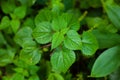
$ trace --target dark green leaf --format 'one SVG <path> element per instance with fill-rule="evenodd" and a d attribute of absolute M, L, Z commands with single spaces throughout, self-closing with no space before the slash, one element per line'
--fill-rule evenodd
<path fill-rule="evenodd" d="M 97 30 L 94 30 L 93 33 L 95 36 L 98 42 L 100 50 L 102 48 L 109 48 L 114 46 L 120 44 L 120 35 L 116 33 L 104 33 Z"/>
<path fill-rule="evenodd" d="M 23 75 L 18 73 L 14 74 L 10 80 L 25 80 Z"/>
<path fill-rule="evenodd" d="M 119 61 L 120 59 L 120 55 L 119 54 L 120 50 L 120 46 L 117 46 L 110 48 L 102 53 L 97 59 L 94 64 L 92 69 L 91 76 L 94 77 L 102 77 L 106 76 L 116 70 L 120 65 Z"/>
<path fill-rule="evenodd" d="M 119 16 L 120 12 L 120 6 L 116 4 L 113 4 L 113 2 L 106 1 L 103 5 L 106 11 L 109 18 L 114 25 L 120 30 L 120 22 L 119 24 L 120 20 L 120 14 Z"/>

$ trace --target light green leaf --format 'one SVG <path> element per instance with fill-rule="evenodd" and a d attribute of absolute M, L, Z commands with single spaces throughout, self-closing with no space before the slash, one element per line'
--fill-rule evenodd
<path fill-rule="evenodd" d="M 64 19 L 64 17 L 60 16 L 59 17 L 55 17 L 52 21 L 52 28 L 54 31 L 58 31 L 63 29 L 67 27 L 67 23 Z"/>
<path fill-rule="evenodd" d="M 110 48 L 105 51 L 98 57 L 93 66 L 91 74 L 92 77 L 102 77 L 106 76 L 116 70 L 120 65 L 119 60 L 120 62 L 120 55 L 119 54 L 120 50 L 120 46 L 116 46 L 111 48 Z"/>
<path fill-rule="evenodd" d="M 33 32 L 33 36 L 38 43 L 43 44 L 49 43 L 52 39 L 52 37 L 51 24 L 48 22 L 42 22 L 38 24 L 36 28 L 35 28 Z"/>
<path fill-rule="evenodd" d="M 52 14 L 52 12 L 51 11 L 47 9 L 42 9 L 44 10 L 40 10 L 40 11 L 35 18 L 35 24 L 36 26 L 40 24 L 38 23 L 44 22 L 42 21 L 47 21 L 45 22 L 49 21 L 48 22 L 51 21 L 53 17 Z"/>
<path fill-rule="evenodd" d="M 93 30 L 93 33 L 96 38 L 98 42 L 99 46 L 100 49 L 113 47 L 114 46 L 120 44 L 120 35 L 116 33 L 105 33 L 101 32 L 98 30 Z"/>
<path fill-rule="evenodd" d="M 34 75 L 33 76 L 29 76 L 31 77 L 27 80 L 40 80 L 39 77 L 40 76 Z"/>
<path fill-rule="evenodd" d="M 116 4 L 112 4 L 115 2 L 112 3 L 108 1 L 107 0 L 104 4 L 103 2 L 103 5 L 108 16 L 112 23 L 120 30 L 120 22 L 119 24 L 120 20 L 120 14 L 119 16 L 120 12 L 120 6 Z M 114 0 L 112 0 L 112 1 L 113 1 Z"/>
<path fill-rule="evenodd" d="M 96 51 L 98 48 L 98 43 L 95 37 L 91 32 L 87 31 L 88 32 L 83 32 L 82 37 L 82 49 L 81 50 L 84 55 L 93 55 Z"/>
<path fill-rule="evenodd" d="M 64 79 L 60 74 L 56 73 L 50 73 L 47 80 L 64 80 Z"/>
<path fill-rule="evenodd" d="M 0 30 L 4 29 L 10 26 L 10 20 L 8 16 L 4 16 L 1 21 L 0 28 Z"/>
<path fill-rule="evenodd" d="M 33 65 L 37 64 L 40 60 L 41 56 L 41 51 L 38 49 L 34 47 L 29 47 L 22 49 L 20 53 L 20 59 L 25 62 L 25 63 L 29 65 Z"/>
<path fill-rule="evenodd" d="M 0 66 L 5 66 L 10 63 L 11 63 L 14 57 L 15 53 L 13 50 L 14 49 L 6 49 L 8 50 L 4 49 L 0 49 Z"/>
<path fill-rule="evenodd" d="M 52 48 L 50 49 L 53 49 L 57 47 L 61 44 L 64 39 L 64 34 L 60 32 L 56 32 L 56 34 L 55 32 L 52 38 Z"/>
<path fill-rule="evenodd" d="M 52 65 L 52 69 L 57 72 L 64 72 L 64 74 L 75 61 L 76 57 L 74 52 L 71 50 L 65 48 L 65 49 L 60 50 L 62 49 L 56 49 L 56 50 L 52 55 L 50 60 Z"/>
<path fill-rule="evenodd" d="M 67 27 L 68 27 L 73 30 L 78 31 L 80 28 L 80 24 L 77 17 L 75 16 L 73 15 L 75 14 L 68 13 L 64 13 L 64 15 L 63 13 L 61 17 L 64 18 L 64 19 L 67 23 Z"/>
<path fill-rule="evenodd" d="M 25 80 L 23 75 L 18 73 L 15 73 L 10 80 Z"/>
<path fill-rule="evenodd" d="M 65 37 L 64 44 L 66 48 L 73 50 L 80 50 L 82 46 L 82 42 L 81 41 L 80 36 L 77 32 L 73 30 L 69 30 L 67 33 L 67 36 Z"/>
<path fill-rule="evenodd" d="M 32 29 L 29 27 L 24 27 L 20 29 L 16 34 L 14 38 L 15 42 L 21 46 L 23 46 L 24 42 L 30 40 L 32 40 Z"/>
<path fill-rule="evenodd" d="M 18 6 L 20 7 L 16 7 L 14 11 L 14 15 L 15 14 L 17 18 L 22 19 L 24 18 L 26 14 L 26 9 L 27 11 L 26 6 Z"/>
<path fill-rule="evenodd" d="M 12 19 L 10 23 L 13 31 L 15 34 L 17 32 L 20 26 L 20 20 L 16 19 Z"/>

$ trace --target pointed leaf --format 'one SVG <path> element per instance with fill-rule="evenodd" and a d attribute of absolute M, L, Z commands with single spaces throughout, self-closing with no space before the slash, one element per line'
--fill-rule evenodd
<path fill-rule="evenodd" d="M 120 50 L 120 46 L 116 46 L 111 48 L 110 48 L 105 51 L 98 57 L 93 66 L 91 74 L 92 77 L 102 77 L 106 76 L 116 70 L 120 65 L 119 60 L 120 62 L 120 52 L 119 54 Z"/>
<path fill-rule="evenodd" d="M 15 14 L 17 18 L 22 19 L 25 17 L 26 13 L 26 6 L 18 6 L 20 7 L 16 7 L 14 11 L 14 15 Z"/>
<path fill-rule="evenodd" d="M 50 42 L 52 38 L 51 25 L 49 22 L 42 22 L 38 25 L 37 26 L 34 30 L 33 32 L 33 36 L 37 42 L 41 44 L 45 44 Z"/>
<path fill-rule="evenodd" d="M 80 50 L 82 46 L 82 42 L 81 41 L 80 36 L 76 31 L 72 30 L 71 30 L 67 32 L 67 35 L 64 41 L 64 44 L 66 48 L 73 50 Z"/>
<path fill-rule="evenodd" d="M 120 12 L 120 6 L 116 4 L 112 4 L 112 3 L 106 1 L 103 5 L 104 5 L 106 11 L 109 18 L 114 25 L 120 30 L 120 22 L 119 24 L 120 20 L 120 14 L 119 16 Z"/>
<path fill-rule="evenodd" d="M 88 55 L 93 55 L 96 51 L 98 48 L 98 44 L 96 39 L 94 35 L 90 32 L 83 32 L 82 37 L 82 49 L 81 50 L 83 54 Z"/>
<path fill-rule="evenodd" d="M 52 48 L 50 49 L 53 49 L 57 47 L 61 44 L 64 39 L 64 34 L 60 32 L 58 32 L 54 33 L 54 34 L 52 38 L 53 38 L 52 41 Z"/>
<path fill-rule="evenodd" d="M 75 61 L 76 57 L 74 52 L 68 49 L 61 49 L 63 50 L 58 49 L 52 54 L 51 59 L 51 61 L 50 59 L 52 66 L 53 70 L 57 72 L 66 72 L 69 68 Z"/>

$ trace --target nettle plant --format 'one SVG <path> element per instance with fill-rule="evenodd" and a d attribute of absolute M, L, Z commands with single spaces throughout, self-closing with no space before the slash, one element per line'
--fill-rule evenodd
<path fill-rule="evenodd" d="M 82 15 L 77 15 L 80 14 L 73 11 L 64 11 L 64 6 L 61 0 L 54 0 L 48 1 L 48 6 L 37 11 L 31 8 L 32 5 L 34 9 L 35 2 L 39 2 L 39 0 L 28 0 L 30 1 L 24 0 L 17 0 L 19 1 L 11 0 L 1 0 L 0 5 L 2 14 L 0 16 L 1 20 L 0 27 L 0 69 L 0 78 L 3 80 L 38 80 L 42 79 L 53 80 L 60 80 L 69 79 L 64 74 L 69 71 L 69 69 L 74 62 L 75 64 L 75 62 L 77 58 L 76 52 L 83 55 L 87 57 L 91 57 L 94 56 L 97 50 L 101 50 L 106 49 L 101 54 L 96 60 L 92 68 L 91 72 L 90 77 L 102 77 L 106 76 L 110 74 L 117 69 L 120 65 L 119 61 L 120 59 L 120 47 L 119 45 L 120 41 L 120 37 L 119 33 L 120 25 L 119 21 L 120 17 L 120 6 L 117 4 L 112 0 L 101 0 L 102 6 L 105 12 L 106 12 L 102 18 L 100 17 L 96 17 L 86 16 L 86 12 Z M 82 30 L 81 27 L 84 27 L 80 24 L 85 20 L 85 24 L 89 25 L 87 30 Z M 45 59 L 43 55 L 50 55 L 49 58 Z M 72 78 L 71 76 L 68 77 Z"/>

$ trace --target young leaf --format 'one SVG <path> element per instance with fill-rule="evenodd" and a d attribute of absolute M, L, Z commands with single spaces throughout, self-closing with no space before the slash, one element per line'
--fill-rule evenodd
<path fill-rule="evenodd" d="M 57 47 L 61 44 L 64 39 L 64 34 L 60 32 L 56 32 L 56 34 L 55 32 L 52 38 L 52 48 L 50 49 L 53 49 Z"/>
<path fill-rule="evenodd" d="M 103 5 L 109 18 L 114 25 L 120 30 L 120 22 L 119 24 L 120 20 L 120 14 L 119 16 L 120 12 L 120 6 L 116 4 L 113 4 L 113 2 L 109 3 L 111 2 L 107 1 L 104 3 L 103 1 Z"/>
<path fill-rule="evenodd" d="M 57 72 L 64 72 L 64 74 L 75 61 L 76 57 L 74 52 L 71 50 L 64 48 L 66 49 L 59 50 L 61 49 L 57 49 L 52 55 L 50 60 L 52 65 L 53 70 Z"/>
<path fill-rule="evenodd" d="M 0 30 L 4 29 L 10 26 L 10 20 L 8 16 L 4 16 L 1 21 L 0 28 Z"/>
<path fill-rule="evenodd" d="M 82 37 L 82 49 L 81 50 L 84 55 L 93 55 L 96 51 L 98 48 L 98 44 L 96 39 L 92 33 L 90 32 L 83 32 Z"/>
<path fill-rule="evenodd" d="M 34 30 L 33 32 L 33 36 L 38 43 L 43 44 L 49 43 L 52 39 L 51 25 L 49 22 L 41 22 L 41 24 L 40 22 L 38 26 L 37 24 L 37 26 Z"/>
<path fill-rule="evenodd" d="M 116 46 L 111 48 L 110 48 L 102 53 L 97 59 L 94 64 L 92 69 L 91 76 L 94 77 L 102 77 L 106 76 L 111 73 L 119 67 L 120 65 L 119 60 L 120 62 L 120 55 L 119 54 L 120 50 L 120 46 Z"/>
<path fill-rule="evenodd" d="M 47 80 L 64 80 L 64 79 L 60 74 L 56 73 L 50 73 Z"/>
<path fill-rule="evenodd" d="M 64 44 L 66 48 L 73 50 L 80 50 L 82 46 L 82 42 L 81 41 L 80 36 L 77 32 L 73 30 L 69 30 L 67 33 L 67 36 L 65 37 Z"/>
<path fill-rule="evenodd" d="M 21 46 L 23 46 L 24 42 L 30 40 L 32 40 L 32 29 L 29 27 L 24 27 L 20 29 L 16 34 L 14 38 L 15 42 Z"/>
<path fill-rule="evenodd" d="M 22 19 L 25 17 L 26 13 L 26 6 L 18 6 L 20 7 L 16 7 L 14 11 L 14 15 L 15 14 L 17 18 Z"/>
<path fill-rule="evenodd" d="M 20 20 L 16 19 L 12 19 L 14 20 L 10 20 L 12 21 L 10 22 L 13 32 L 16 33 L 20 26 Z"/>

